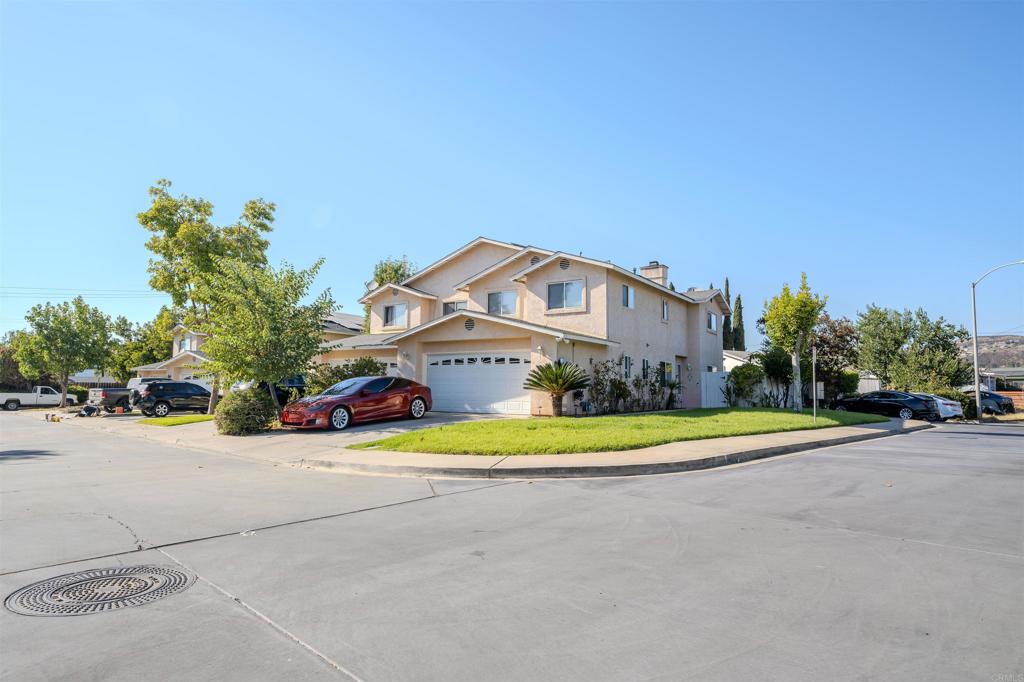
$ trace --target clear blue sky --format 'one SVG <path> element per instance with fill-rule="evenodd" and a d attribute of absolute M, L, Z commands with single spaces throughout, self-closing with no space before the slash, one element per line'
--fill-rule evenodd
<path fill-rule="evenodd" d="M 153 180 L 166 176 L 178 191 L 210 198 L 222 223 L 233 221 L 246 198 L 260 196 L 279 205 L 270 258 L 305 265 L 322 255 L 328 259 L 319 281 L 352 313 L 374 260 L 405 253 L 422 266 L 478 235 L 576 252 L 633 267 L 654 258 L 669 264 L 676 287 L 720 285 L 726 275 L 744 299 L 750 328 L 765 299 L 805 270 L 834 315 L 853 315 L 867 304 L 916 308 L 969 325 L 968 282 L 990 266 L 1024 256 L 1024 3 L 894 3 L 290 3 L 10 2 L 2 3 L 2 231 L 0 329 L 18 328 L 34 298 L 60 300 L 82 289 L 139 291 L 147 289 L 145 234 L 135 220 Z M 995 275 L 980 289 L 979 322 L 981 333 L 1024 333 L 1024 266 Z M 143 321 L 157 311 L 160 297 L 96 291 L 91 300 L 108 312 Z"/>

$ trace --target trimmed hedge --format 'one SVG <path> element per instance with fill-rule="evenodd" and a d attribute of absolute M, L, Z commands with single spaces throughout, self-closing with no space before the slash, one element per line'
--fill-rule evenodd
<path fill-rule="evenodd" d="M 266 431 L 277 415 L 270 397 L 266 391 L 254 387 L 243 390 L 231 391 L 218 402 L 215 412 L 215 419 L 218 430 L 221 434 L 239 436 Z"/>

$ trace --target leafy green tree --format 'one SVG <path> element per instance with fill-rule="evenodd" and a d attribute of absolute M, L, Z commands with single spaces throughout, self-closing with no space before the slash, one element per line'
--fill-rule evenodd
<path fill-rule="evenodd" d="M 735 350 L 746 351 L 743 315 L 743 309 L 741 295 L 737 294 L 735 305 L 733 308 L 733 314 L 730 322 L 732 326 L 732 339 L 731 348 Z"/>
<path fill-rule="evenodd" d="M 765 373 L 760 365 L 752 363 L 746 363 L 738 366 L 731 370 L 727 378 L 727 386 L 729 390 L 727 399 L 731 396 L 730 405 L 738 406 L 741 401 L 752 402 L 755 395 L 765 378 Z"/>
<path fill-rule="evenodd" d="M 369 356 L 355 359 L 351 362 L 340 365 L 333 365 L 321 363 L 314 366 L 305 374 L 305 390 L 307 395 L 317 395 L 336 383 L 350 378 L 366 376 L 379 376 L 385 374 L 386 370 L 385 364 Z"/>
<path fill-rule="evenodd" d="M 371 281 L 367 283 L 367 292 L 389 283 L 399 283 L 409 278 L 416 272 L 417 268 L 404 254 L 401 258 L 388 257 L 378 262 L 374 267 Z M 370 304 L 364 304 L 364 311 L 363 332 L 369 332 L 370 324 Z"/>
<path fill-rule="evenodd" d="M 271 231 L 276 206 L 261 199 L 247 201 L 238 220 L 229 226 L 217 226 L 212 223 L 213 204 L 205 199 L 184 195 L 174 196 L 170 193 L 171 181 L 162 179 L 149 189 L 152 205 L 137 216 L 141 226 L 152 234 L 145 247 L 156 256 L 149 261 L 150 287 L 169 294 L 175 307 L 184 310 L 183 323 L 190 327 L 200 327 L 208 322 L 210 311 L 209 287 L 202 286 L 203 281 L 216 273 L 218 260 L 231 259 L 259 266 L 265 265 L 268 242 L 263 235 Z M 219 393 L 219 378 L 215 374 L 211 394 L 210 413 L 214 410 Z"/>
<path fill-rule="evenodd" d="M 827 298 L 812 293 L 808 284 L 806 274 L 802 272 L 800 286 L 795 295 L 788 284 L 784 284 L 782 292 L 765 303 L 764 323 L 766 335 L 772 344 L 785 350 L 790 354 L 793 370 L 793 391 L 790 405 L 794 411 L 801 412 L 803 408 L 801 377 L 801 356 L 824 308 Z"/>
<path fill-rule="evenodd" d="M 112 376 L 123 382 L 128 381 L 134 373 L 132 368 L 169 359 L 172 355 L 173 329 L 178 323 L 179 317 L 174 311 L 163 306 L 154 319 L 142 324 L 133 324 L 123 317 L 116 318 L 111 329 L 118 341 L 113 347 L 109 370 Z"/>
<path fill-rule="evenodd" d="M 552 414 L 556 417 L 562 416 L 563 409 L 562 404 L 563 396 L 567 393 L 588 388 L 590 384 L 590 380 L 586 372 L 580 367 L 574 363 L 565 363 L 560 360 L 555 362 L 536 366 L 530 371 L 524 384 L 524 389 L 547 392 L 550 396 L 552 401 Z"/>
<path fill-rule="evenodd" d="M 971 366 L 961 357 L 959 344 L 970 337 L 966 329 L 947 322 L 941 317 L 932 321 L 923 309 L 898 311 L 870 305 L 864 313 L 859 314 L 857 325 L 860 337 L 859 366 L 875 374 L 887 388 L 932 392 L 954 388 L 968 382 L 972 373 Z"/>
<path fill-rule="evenodd" d="M 47 374 L 59 381 L 62 393 L 61 405 L 66 403 L 69 375 L 90 368 L 105 368 L 109 358 L 111 341 L 109 317 L 97 308 L 87 305 L 82 297 L 77 297 L 71 301 L 54 305 L 49 303 L 33 306 L 26 316 L 30 330 L 15 337 L 15 356 L 21 372 L 31 380 Z"/>
<path fill-rule="evenodd" d="M 280 407 L 273 386 L 283 378 L 305 372 L 312 358 L 320 353 L 322 321 L 333 309 L 334 303 L 329 290 L 324 291 L 310 303 L 302 304 L 323 262 L 322 258 L 305 270 L 297 270 L 285 263 L 278 269 L 235 258 L 217 258 L 217 272 L 207 275 L 200 287 L 204 297 L 209 303 L 208 321 L 199 328 L 210 335 L 203 347 L 210 371 L 231 381 L 267 382 L 275 409 Z"/>
<path fill-rule="evenodd" d="M 832 318 L 827 312 L 823 312 L 814 332 L 813 344 L 817 349 L 817 375 L 825 385 L 828 395 L 834 396 L 841 391 L 840 385 L 845 371 L 857 366 L 859 334 L 853 323 L 847 318 Z"/>

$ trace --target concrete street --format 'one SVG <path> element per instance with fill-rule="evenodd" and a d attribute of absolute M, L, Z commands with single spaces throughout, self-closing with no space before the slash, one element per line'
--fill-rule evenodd
<path fill-rule="evenodd" d="M 185 566 L 200 577 L 188 590 L 141 607 L 78 617 L 26 617 L 0 609 L 0 678 L 7 680 L 410 680 L 943 680 L 1018 681 L 1024 670 L 1024 427 L 952 426 L 702 472 L 626 478 L 520 481 L 436 480 L 345 475 L 185 448 L 11 414 L 0 414 L 0 597 L 34 581 L 89 568 L 150 563 Z"/>

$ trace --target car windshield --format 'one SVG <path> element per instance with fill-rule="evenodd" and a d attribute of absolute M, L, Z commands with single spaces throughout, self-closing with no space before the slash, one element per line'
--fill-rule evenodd
<path fill-rule="evenodd" d="M 322 395 L 349 395 L 355 393 L 364 384 L 369 380 L 365 378 L 354 378 L 341 381 L 334 385 L 323 391 Z"/>

